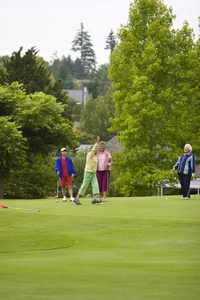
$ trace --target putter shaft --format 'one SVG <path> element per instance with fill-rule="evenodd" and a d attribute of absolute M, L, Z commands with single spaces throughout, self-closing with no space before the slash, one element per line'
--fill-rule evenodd
<path fill-rule="evenodd" d="M 29 209 L 19 208 L 11 207 L 7 207 L 7 208 L 19 210 L 25 210 L 30 211 L 41 212 L 38 210 Z"/>

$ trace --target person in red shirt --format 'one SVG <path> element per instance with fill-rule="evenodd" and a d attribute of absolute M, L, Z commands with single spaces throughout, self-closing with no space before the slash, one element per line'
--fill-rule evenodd
<path fill-rule="evenodd" d="M 72 186 L 72 178 L 71 178 L 75 173 L 73 163 L 70 157 L 67 156 L 67 150 L 66 148 L 62 148 L 61 151 L 61 157 L 59 157 L 56 161 L 55 169 L 56 173 L 59 177 L 59 180 L 63 197 L 62 201 L 65 202 L 66 200 L 66 191 L 65 186 L 68 186 L 68 189 L 70 197 L 70 201 L 74 201 Z"/>

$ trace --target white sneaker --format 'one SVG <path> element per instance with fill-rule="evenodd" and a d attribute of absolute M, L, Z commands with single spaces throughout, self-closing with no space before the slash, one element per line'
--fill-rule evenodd
<path fill-rule="evenodd" d="M 62 202 L 66 202 L 67 200 L 66 201 L 66 196 L 64 196 L 62 200 Z"/>
<path fill-rule="evenodd" d="M 73 197 L 71 197 L 70 200 L 70 202 L 74 202 L 75 198 Z"/>

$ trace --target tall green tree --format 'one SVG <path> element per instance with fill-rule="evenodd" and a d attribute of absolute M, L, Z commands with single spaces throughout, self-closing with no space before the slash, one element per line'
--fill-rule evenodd
<path fill-rule="evenodd" d="M 82 24 L 81 22 L 81 27 L 78 31 L 73 41 L 72 42 L 72 50 L 76 52 L 76 51 L 80 51 L 80 55 L 81 63 L 84 68 L 86 78 L 85 79 L 90 77 L 94 75 L 96 71 L 96 61 L 95 52 L 93 49 L 93 45 L 91 41 L 91 38 L 87 31 L 84 30 L 83 22 Z"/>
<path fill-rule="evenodd" d="M 128 24 L 120 29 L 118 34 L 119 42 L 112 55 L 110 69 L 110 77 L 113 82 L 116 91 L 114 96 L 116 115 L 112 122 L 114 130 L 118 131 L 118 142 L 124 146 L 122 153 L 115 155 L 116 167 L 119 177 L 117 181 L 120 191 L 127 195 L 151 195 L 157 190 L 157 186 L 166 179 L 172 180 L 170 170 L 182 150 L 185 143 L 190 142 L 191 136 L 195 145 L 195 138 L 192 134 L 192 128 L 191 124 L 193 119 L 191 103 L 197 103 L 198 83 L 199 79 L 196 71 L 199 61 L 192 31 L 186 22 L 181 30 L 176 31 L 172 29 L 174 16 L 171 8 L 167 8 L 161 0 L 135 0 L 130 7 Z"/>
<path fill-rule="evenodd" d="M 190 59 L 189 63 L 192 63 L 196 76 L 191 78 L 189 75 L 190 84 L 193 86 L 190 107 L 192 107 L 192 110 L 190 116 L 189 116 L 192 120 L 192 122 L 190 122 L 191 141 L 192 145 L 194 142 L 194 145 L 193 150 L 196 155 L 196 163 L 200 163 L 200 125 L 199 127 L 200 121 L 200 113 L 199 115 L 200 107 L 200 86 L 199 82 L 200 78 L 200 62 L 199 64 L 200 58 L 200 35 L 199 38 L 196 43 L 194 51 L 191 55 L 195 56 L 191 61 Z M 199 20 L 199 29 L 200 27 L 200 18 Z"/>

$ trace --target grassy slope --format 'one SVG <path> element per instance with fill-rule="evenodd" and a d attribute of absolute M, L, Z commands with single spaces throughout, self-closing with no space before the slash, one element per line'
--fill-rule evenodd
<path fill-rule="evenodd" d="M 1 204 L 13 207 L 39 209 L 40 212 L 6 209 L 0 209 L 0 218 L 1 222 L 0 231 L 0 300 L 9 299 L 62 299 L 78 300 L 103 299 L 154 299 L 200 299 L 199 275 L 200 241 L 200 222 L 199 218 L 200 206 L 200 195 L 195 195 L 190 201 L 180 200 L 178 196 L 160 197 L 112 198 L 106 203 L 91 205 L 91 199 L 81 199 L 83 206 L 77 206 L 73 203 L 56 203 L 54 199 L 48 200 L 1 200 Z"/>

